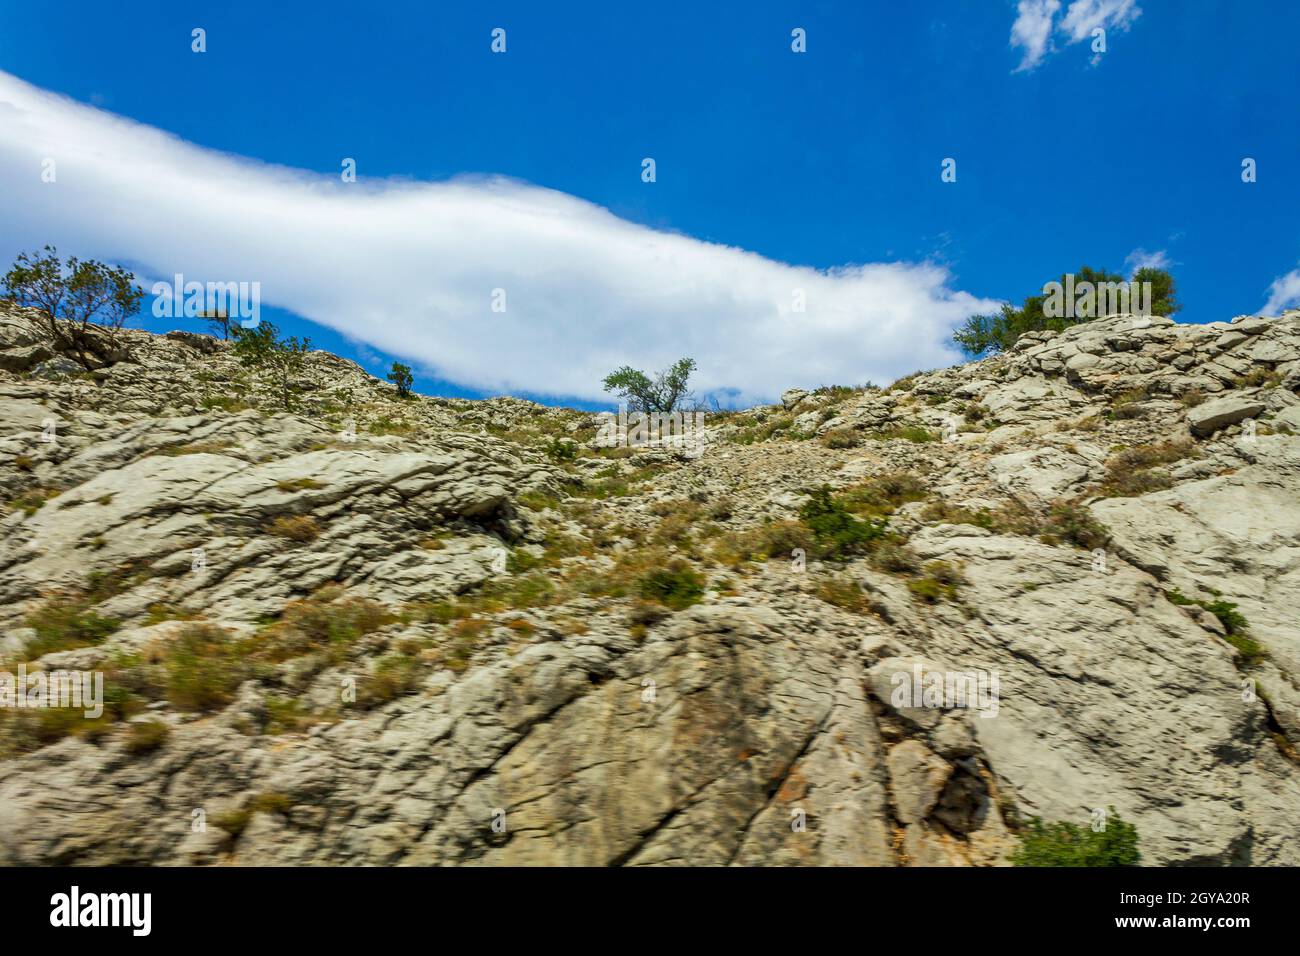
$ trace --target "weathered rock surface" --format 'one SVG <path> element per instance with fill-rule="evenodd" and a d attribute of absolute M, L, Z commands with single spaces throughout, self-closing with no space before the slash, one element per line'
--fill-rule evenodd
<path fill-rule="evenodd" d="M 259 371 L 239 366 L 226 343 L 190 332 L 124 335 L 125 358 L 93 369 L 69 368 L 29 314 L 0 306 L 0 531 L 0 656 L 8 670 L 101 669 L 112 696 L 104 719 L 67 726 L 40 712 L 0 712 L 0 864 L 473 865 L 1006 865 L 1029 816 L 1088 825 L 1094 810 L 1111 807 L 1137 826 L 1146 865 L 1300 865 L 1300 397 L 1300 313 L 1186 327 L 1157 317 L 1117 316 L 1055 333 L 1030 333 L 1005 355 L 911 377 L 887 389 L 789 389 L 778 405 L 711 419 L 704 453 L 595 447 L 595 416 L 518 400 L 405 399 L 339 357 L 314 353 L 293 410 L 283 410 Z M 889 523 L 893 548 L 821 559 L 799 512 L 820 484 L 865 500 Z M 664 600 L 664 572 L 693 576 L 698 588 Z"/>
<path fill-rule="evenodd" d="M 1188 416 L 1189 427 L 1194 434 L 1201 437 L 1209 436 L 1220 429 L 1254 417 L 1264 410 L 1265 406 L 1263 402 L 1240 396 L 1229 396 L 1212 400 L 1189 411 Z"/>

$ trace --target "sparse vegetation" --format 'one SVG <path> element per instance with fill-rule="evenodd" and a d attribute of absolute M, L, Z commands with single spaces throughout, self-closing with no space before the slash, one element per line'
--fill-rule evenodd
<path fill-rule="evenodd" d="M 833 575 L 825 578 L 819 582 L 816 591 L 817 597 L 830 604 L 855 613 L 864 613 L 870 610 L 871 603 L 858 582 L 844 575 Z"/>
<path fill-rule="evenodd" d="M 815 396 L 828 398 L 835 403 L 866 392 L 879 390 L 877 386 L 869 382 L 855 386 L 845 386 L 839 385 L 827 386 L 823 385 L 814 389 L 811 394 Z"/>
<path fill-rule="evenodd" d="M 1135 825 L 1126 823 L 1111 806 L 1103 829 L 1097 830 L 1065 821 L 1046 824 L 1038 816 L 1030 819 L 1026 828 L 1020 835 L 1021 845 L 1011 856 L 1012 865 L 1027 867 L 1132 867 L 1140 864 L 1139 839 Z"/>
<path fill-rule="evenodd" d="M 316 519 L 309 515 L 280 515 L 271 520 L 266 526 L 267 533 L 301 543 L 309 542 L 320 536 L 321 529 Z"/>
<path fill-rule="evenodd" d="M 713 556 L 726 565 L 736 567 L 747 561 L 765 561 L 774 557 L 791 557 L 796 548 L 807 554 L 813 548 L 814 540 L 811 530 L 801 521 L 771 521 L 746 531 L 726 533 L 720 537 L 713 548 Z"/>
<path fill-rule="evenodd" d="M 32 488 L 6 503 L 5 508 L 7 514 L 16 511 L 21 511 L 29 517 L 33 515 L 50 500 L 58 496 L 60 492 L 56 489 L 50 488 Z"/>
<path fill-rule="evenodd" d="M 412 692 L 419 684 L 423 670 L 418 660 L 400 653 L 386 655 L 379 659 L 363 684 L 358 696 L 359 701 L 370 706 L 375 706 Z"/>
<path fill-rule="evenodd" d="M 125 751 L 134 755 L 140 755 L 152 752 L 162 747 L 170 736 L 170 729 L 167 724 L 157 720 L 149 720 L 130 724 L 128 728 L 126 738 L 123 744 Z"/>
<path fill-rule="evenodd" d="M 1136 388 L 1119 393 L 1113 397 L 1109 414 L 1112 419 L 1121 420 L 1145 417 L 1146 411 L 1144 404 L 1150 397 L 1145 388 Z"/>
<path fill-rule="evenodd" d="M 760 414 L 750 418 L 749 423 L 730 435 L 728 440 L 735 444 L 748 445 L 773 439 L 784 433 L 788 435 L 793 427 L 794 419 L 792 415 L 778 415 L 768 418 Z"/>
<path fill-rule="evenodd" d="M 521 506 L 536 511 L 558 508 L 559 500 L 554 496 L 542 491 L 531 490 L 520 493 L 516 499 Z"/>
<path fill-rule="evenodd" d="M 829 430 L 823 434 L 822 439 L 824 446 L 833 449 L 842 449 L 858 447 L 863 443 L 862 433 L 857 430 L 847 427 L 840 427 Z"/>
<path fill-rule="evenodd" d="M 1166 591 L 1166 597 L 1170 602 L 1180 606 L 1198 606 L 1214 615 L 1225 630 L 1224 640 L 1235 648 L 1239 653 L 1243 664 L 1251 664 L 1267 656 L 1267 650 L 1249 635 L 1249 624 L 1244 615 L 1239 612 L 1237 604 L 1223 599 L 1216 594 L 1214 600 L 1192 599 L 1185 596 L 1176 588 Z"/>
<path fill-rule="evenodd" d="M 326 487 L 326 485 L 314 479 L 306 477 L 282 480 L 276 482 L 277 489 L 282 491 L 289 492 L 304 490 L 314 490 Z"/>
<path fill-rule="evenodd" d="M 450 629 L 450 642 L 444 662 L 447 667 L 455 672 L 461 672 L 465 670 L 476 646 L 487 628 L 487 622 L 479 618 L 465 618 L 454 622 Z"/>
<path fill-rule="evenodd" d="M 935 604 L 945 600 L 950 601 L 956 599 L 959 587 L 967 582 L 958 567 L 946 561 L 936 560 L 926 564 L 923 569 L 923 575 L 908 581 L 907 586 L 912 595 L 927 604 Z"/>
<path fill-rule="evenodd" d="M 1250 388 L 1254 387 L 1273 388 L 1279 386 L 1285 377 L 1283 373 L 1277 370 L 1258 366 L 1233 381 L 1233 388 Z"/>
<path fill-rule="evenodd" d="M 840 559 L 864 553 L 885 535 L 887 523 L 882 519 L 859 520 L 840 498 L 833 497 L 828 485 L 810 493 L 809 501 L 800 509 L 800 518 L 813 534 L 819 557 Z"/>
<path fill-rule="evenodd" d="M 553 436 L 549 438 L 543 447 L 546 454 L 552 461 L 558 464 L 570 463 L 577 460 L 579 449 L 578 444 L 573 441 Z"/>
<path fill-rule="evenodd" d="M 169 646 L 164 663 L 167 699 L 173 706 L 186 711 L 210 711 L 226 705 L 233 697 L 234 691 L 249 674 L 248 664 L 238 645 L 224 629 L 209 624 L 194 624 L 184 629 Z"/>
<path fill-rule="evenodd" d="M 163 602 L 158 602 L 149 605 L 146 611 L 145 625 L 152 625 L 173 620 L 182 621 L 195 619 L 199 615 L 194 611 L 174 604 Z"/>
<path fill-rule="evenodd" d="M 704 592 L 704 579 L 685 561 L 680 559 L 671 562 L 665 567 L 650 572 L 640 579 L 637 590 L 643 599 L 657 602 L 674 610 L 681 610 L 699 601 Z"/>
<path fill-rule="evenodd" d="M 212 819 L 213 824 L 228 833 L 234 838 L 238 838 L 245 830 L 255 814 L 260 813 L 285 815 L 293 807 L 293 800 L 285 794 L 277 792 L 264 792 L 252 798 L 244 808 L 236 809 L 215 815 Z"/>
<path fill-rule="evenodd" d="M 120 627 L 119 621 L 99 615 L 90 609 L 100 596 L 81 593 L 71 593 L 53 597 L 28 615 L 25 624 L 36 631 L 36 636 L 26 645 L 26 655 L 33 660 L 52 652 L 99 644 Z"/>
<path fill-rule="evenodd" d="M 153 454 L 165 457 L 177 457 L 194 454 L 220 454 L 229 450 L 230 446 L 228 442 L 220 441 L 210 441 L 212 442 L 191 443 L 169 446 L 158 450 Z"/>
<path fill-rule="evenodd" d="M 848 510 L 858 515 L 869 515 L 875 517 L 886 517 L 903 504 L 924 499 L 928 493 L 925 481 L 917 475 L 907 472 L 891 472 L 874 477 L 863 483 L 844 490 L 838 496 Z"/>
<path fill-rule="evenodd" d="M 1163 466 L 1194 456 L 1198 453 L 1194 442 L 1182 439 L 1137 446 L 1119 451 L 1107 461 L 1105 478 L 1100 485 L 1099 492 L 1109 497 L 1130 497 L 1170 488 L 1174 481 Z"/>
<path fill-rule="evenodd" d="M 1032 510 L 1015 499 L 1009 499 L 995 509 L 982 508 L 976 511 L 954 505 L 944 500 L 931 501 L 921 512 L 922 519 L 929 522 L 972 525 L 1000 534 L 1013 534 L 1040 538 L 1045 543 L 1055 545 L 1064 542 L 1089 550 L 1105 546 L 1110 534 L 1103 525 L 1091 516 L 1086 507 L 1076 500 L 1059 500 L 1050 502 L 1045 512 Z"/>
<path fill-rule="evenodd" d="M 404 436 L 413 434 L 418 430 L 416 425 L 410 422 L 396 419 L 389 415 L 381 415 L 367 425 L 367 431 L 371 434 L 378 436 L 392 435 L 397 436 Z"/>
<path fill-rule="evenodd" d="M 890 440 L 899 439 L 919 444 L 939 441 L 940 436 L 920 425 L 908 425 L 883 429 L 872 433 L 871 437 L 876 440 Z"/>
<path fill-rule="evenodd" d="M 255 642 L 254 654 L 269 661 L 280 661 L 309 653 L 321 653 L 334 662 L 342 660 L 353 644 L 362 637 L 396 620 L 396 616 L 377 603 L 361 597 L 342 597 L 339 589 L 331 587 L 323 589 L 310 597 L 291 602 L 285 608 L 279 619 L 268 627 Z"/>

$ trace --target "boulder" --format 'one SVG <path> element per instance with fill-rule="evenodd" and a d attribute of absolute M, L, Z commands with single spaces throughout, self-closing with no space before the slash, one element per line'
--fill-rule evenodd
<path fill-rule="evenodd" d="M 1205 402 L 1188 410 L 1187 416 L 1189 428 L 1193 434 L 1199 437 L 1206 437 L 1221 429 L 1238 423 L 1246 419 L 1255 417 L 1265 409 L 1264 403 L 1252 395 L 1232 394 Z"/>

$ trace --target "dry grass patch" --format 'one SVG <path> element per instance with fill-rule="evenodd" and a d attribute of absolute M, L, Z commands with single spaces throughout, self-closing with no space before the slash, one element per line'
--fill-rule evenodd
<path fill-rule="evenodd" d="M 1136 496 L 1171 487 L 1174 481 L 1163 466 L 1197 456 L 1199 453 L 1194 442 L 1189 439 L 1179 439 L 1131 447 L 1111 456 L 1106 463 L 1106 476 L 1099 487 L 1100 494 L 1110 497 Z"/>
<path fill-rule="evenodd" d="M 296 542 L 305 543 L 316 539 L 321 533 L 320 525 L 314 517 L 309 515 L 281 515 L 273 519 L 265 525 L 265 530 L 269 534 L 288 539 Z"/>

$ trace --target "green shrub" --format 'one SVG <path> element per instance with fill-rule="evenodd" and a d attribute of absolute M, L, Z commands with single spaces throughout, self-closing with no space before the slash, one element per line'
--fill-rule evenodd
<path fill-rule="evenodd" d="M 292 698 L 269 696 L 265 701 L 266 722 L 263 731 L 266 735 L 277 735 L 302 731 L 321 721 L 305 710 L 299 700 Z"/>
<path fill-rule="evenodd" d="M 218 409 L 227 412 L 233 413 L 245 410 L 251 407 L 246 401 L 236 397 L 217 394 L 207 394 L 200 401 L 200 406 L 209 410 Z"/>
<path fill-rule="evenodd" d="M 936 560 L 924 565 L 924 576 L 907 582 L 908 589 L 916 597 L 929 604 L 936 604 L 943 600 L 952 600 L 956 598 L 958 587 L 966 583 L 960 569 L 946 561 Z"/>
<path fill-rule="evenodd" d="M 704 594 L 704 579 L 688 564 L 680 559 L 670 562 L 667 567 L 651 571 L 639 580 L 638 591 L 642 598 L 659 603 L 675 610 L 681 610 L 698 602 Z"/>
<path fill-rule="evenodd" d="M 334 661 L 341 660 L 352 644 L 365 635 L 395 621 L 396 617 L 376 602 L 360 597 L 341 598 L 339 589 L 330 587 L 322 589 L 311 597 L 291 602 L 285 608 L 280 618 L 256 639 L 257 655 L 271 661 L 281 661 L 308 653 L 323 652 Z"/>
<path fill-rule="evenodd" d="M 817 597 L 826 602 L 843 609 L 859 613 L 869 610 L 870 602 L 857 581 L 845 576 L 831 576 L 819 582 L 816 592 Z"/>
<path fill-rule="evenodd" d="M 1085 506 L 1073 501 L 1056 501 L 1051 504 L 1047 514 L 1038 531 L 1039 536 L 1045 543 L 1055 544 L 1063 540 L 1086 550 L 1093 550 L 1104 547 L 1109 539 L 1109 533 L 1105 526 L 1096 520 Z"/>
<path fill-rule="evenodd" d="M 1243 663 L 1252 663 L 1267 656 L 1267 651 L 1264 646 L 1245 634 L 1237 633 L 1230 633 L 1224 637 L 1228 643 L 1238 650 L 1241 655 Z"/>
<path fill-rule="evenodd" d="M 1106 466 L 1106 476 L 1099 489 L 1105 496 L 1118 497 L 1135 496 L 1165 489 L 1172 486 L 1174 479 L 1161 467 L 1197 455 L 1195 444 L 1186 439 L 1136 446 L 1120 451 L 1108 460 Z"/>
<path fill-rule="evenodd" d="M 823 444 L 829 449 L 844 449 L 857 447 L 862 444 L 862 435 L 858 430 L 848 427 L 839 427 L 827 431 L 822 437 Z"/>
<path fill-rule="evenodd" d="M 838 496 L 848 510 L 858 515 L 887 516 L 903 504 L 924 499 L 927 494 L 927 487 L 923 479 L 909 472 L 891 472 L 874 477 L 860 485 L 842 491 Z"/>
<path fill-rule="evenodd" d="M 1166 592 L 1167 600 L 1179 606 L 1196 605 L 1215 615 L 1225 630 L 1224 640 L 1238 650 L 1244 663 L 1252 663 L 1268 655 L 1266 649 L 1249 635 L 1249 625 L 1245 616 L 1238 611 L 1238 604 L 1217 597 L 1212 601 L 1192 599 L 1185 596 L 1175 587 Z"/>
<path fill-rule="evenodd" d="M 94 596 L 66 595 L 53 598 L 27 616 L 25 624 L 36 630 L 36 637 L 27 643 L 26 654 L 32 660 L 52 652 L 99 644 L 121 626 L 117 620 L 104 617 L 88 609 L 94 601 Z"/>
<path fill-rule="evenodd" d="M 1201 606 L 1215 615 L 1220 621 L 1230 636 L 1244 634 L 1249 628 L 1247 620 L 1237 609 L 1238 604 L 1219 599 L 1209 602 L 1202 602 Z"/>
<path fill-rule="evenodd" d="M 152 752 L 160 748 L 170 736 L 170 729 L 167 724 L 156 720 L 150 720 L 129 725 L 126 739 L 123 745 L 126 752 L 136 755 Z"/>
<path fill-rule="evenodd" d="M 844 386 L 840 385 L 824 386 L 819 386 L 812 391 L 812 395 L 829 397 L 833 401 L 841 401 L 854 395 L 878 389 L 879 387 L 870 382 L 855 386 Z"/>
<path fill-rule="evenodd" d="M 579 447 L 577 443 L 569 440 L 556 437 L 551 437 L 544 447 L 544 451 L 551 460 L 557 463 L 566 463 L 575 461 L 578 456 Z"/>
<path fill-rule="evenodd" d="M 1122 820 L 1111 806 L 1105 828 L 1099 832 L 1064 821 L 1047 824 L 1037 817 L 1031 819 L 1025 832 L 1020 835 L 1021 845 L 1011 856 L 1012 865 L 1027 867 L 1129 867 L 1139 865 L 1138 833 L 1135 826 Z"/>
<path fill-rule="evenodd" d="M 237 687 L 250 673 L 242 651 L 226 631 L 212 625 L 196 624 L 185 628 L 168 648 L 164 664 L 167 699 L 179 709 L 187 711 L 204 711 L 217 709 L 229 703 Z"/>
<path fill-rule="evenodd" d="M 286 814 L 293 805 L 292 799 L 283 793 L 273 792 L 265 792 L 252 798 L 245 808 L 233 810 L 214 816 L 213 821 L 214 825 L 237 838 L 246 828 L 255 813 L 265 813 Z"/>
<path fill-rule="evenodd" d="M 1263 387 L 1270 388 L 1277 387 L 1284 380 L 1285 376 L 1280 370 L 1256 367 L 1233 381 L 1233 387 L 1238 388 Z"/>
<path fill-rule="evenodd" d="M 865 552 L 886 533 L 887 522 L 882 519 L 860 520 L 851 513 L 842 500 L 832 497 L 829 486 L 824 486 L 810 493 L 810 500 L 800 509 L 800 518 L 813 534 L 821 557 L 842 558 Z"/>
<path fill-rule="evenodd" d="M 719 539 L 713 549 L 713 557 L 733 568 L 747 561 L 755 560 L 764 561 L 777 556 L 791 558 L 796 548 L 807 553 L 813 548 L 814 540 L 810 529 L 802 521 L 772 521 L 743 531 L 725 534 Z"/>
<path fill-rule="evenodd" d="M 371 434 L 378 436 L 392 435 L 397 436 L 403 436 L 411 434 L 417 430 L 417 426 L 411 422 L 395 419 L 389 415 L 384 415 L 369 423 L 366 430 Z"/>
<path fill-rule="evenodd" d="M 537 511 L 558 508 L 559 500 L 553 496 L 541 491 L 532 490 L 520 493 L 516 499 L 523 507 Z"/>
<path fill-rule="evenodd" d="M 450 630 L 451 639 L 444 658 L 445 666 L 458 673 L 464 671 L 479 641 L 488 627 L 487 622 L 479 618 L 466 618 L 455 621 Z"/>
<path fill-rule="evenodd" d="M 886 542 L 874 551 L 871 558 L 873 566 L 880 570 L 895 574 L 914 574 L 921 570 L 921 558 L 905 544 Z"/>
<path fill-rule="evenodd" d="M 423 673 L 419 660 L 400 654 L 390 654 L 380 659 L 364 683 L 361 698 L 367 705 L 376 706 L 412 692 L 418 688 Z"/>

